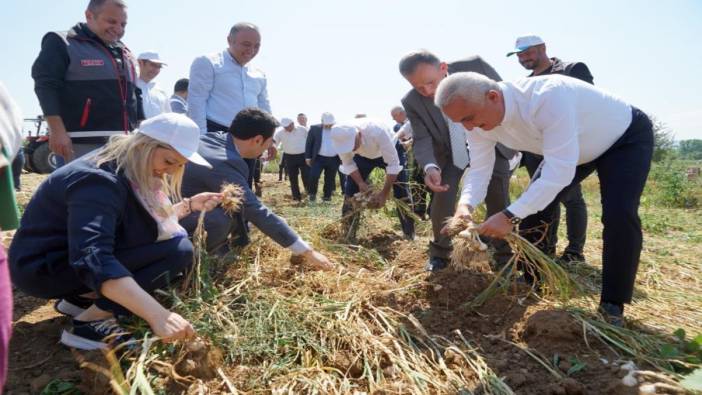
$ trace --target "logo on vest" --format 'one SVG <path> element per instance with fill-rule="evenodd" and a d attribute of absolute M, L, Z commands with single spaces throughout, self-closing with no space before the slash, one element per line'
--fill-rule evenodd
<path fill-rule="evenodd" d="M 104 66 L 104 60 L 100 59 L 82 59 L 81 62 L 81 66 L 87 67 Z"/>

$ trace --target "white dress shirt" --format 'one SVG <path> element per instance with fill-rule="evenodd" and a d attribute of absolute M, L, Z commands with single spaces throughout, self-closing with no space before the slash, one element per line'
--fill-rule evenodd
<path fill-rule="evenodd" d="M 283 153 L 291 155 L 303 154 L 305 151 L 306 140 L 308 132 L 303 126 L 296 126 L 290 133 L 283 128 L 278 129 L 274 135 L 274 141 L 276 145 L 279 144 Z"/>
<path fill-rule="evenodd" d="M 322 129 L 322 139 L 320 147 L 318 154 L 319 155 L 327 157 L 331 157 L 338 156 L 333 146 L 331 136 L 331 128 L 327 129 Z"/>
<path fill-rule="evenodd" d="M 394 137 L 394 141 L 402 141 L 413 138 L 413 130 L 410 122 L 409 121 L 405 121 L 401 128 L 396 132 Z"/>
<path fill-rule="evenodd" d="M 467 133 L 471 156 L 471 166 L 465 171 L 459 204 L 468 204 L 474 207 L 485 199 L 495 160 L 495 146 L 497 142 L 515 150 L 531 152 L 545 157 L 540 178 L 534 181 L 520 197 L 507 208 L 517 217 L 522 218 L 544 209 L 562 189 L 571 183 L 578 165 L 593 161 L 610 148 L 625 132 L 632 120 L 631 106 L 620 99 L 594 86 L 573 78 L 557 75 L 525 78 L 514 82 L 499 82 L 504 96 L 505 112 L 501 125 L 490 131 L 484 131 L 477 128 Z"/>
<path fill-rule="evenodd" d="M 386 173 L 390 175 L 397 175 L 403 168 L 400 164 L 399 157 L 393 140 L 394 134 L 389 126 L 382 123 L 369 120 L 355 122 L 355 126 L 358 127 L 361 138 L 360 146 L 352 153 L 338 154 L 341 160 L 340 171 L 344 174 L 348 175 L 359 169 L 353 160 L 354 154 L 362 156 L 369 159 L 375 159 L 382 157 L 386 165 Z"/>
<path fill-rule="evenodd" d="M 169 99 L 166 93 L 157 86 L 154 81 L 148 83 L 139 78 L 138 78 L 136 82 L 137 87 L 142 91 L 142 100 L 144 115 L 147 119 L 162 113 L 171 112 L 170 108 Z"/>
<path fill-rule="evenodd" d="M 206 119 L 228 127 L 238 112 L 247 107 L 255 107 L 271 113 L 267 90 L 267 83 L 265 74 L 254 66 L 240 66 L 226 49 L 221 52 L 196 58 L 193 62 L 190 69 L 188 96 L 188 115 L 196 122 L 202 133 L 206 132 Z"/>

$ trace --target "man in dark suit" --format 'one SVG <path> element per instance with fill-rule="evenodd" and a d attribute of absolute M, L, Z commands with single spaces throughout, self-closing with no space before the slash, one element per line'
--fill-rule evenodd
<path fill-rule="evenodd" d="M 320 176 L 324 170 L 324 178 L 323 201 L 330 201 L 333 193 L 336 188 L 335 179 L 337 172 L 339 172 L 340 160 L 332 145 L 331 136 L 331 129 L 335 122 L 334 116 L 330 113 L 326 112 L 322 114 L 322 123 L 311 126 L 307 137 L 305 153 L 305 161 L 310 168 L 309 179 L 309 196 L 310 202 L 315 202 L 317 194 Z M 343 180 L 340 180 L 340 184 L 343 185 Z"/>
<path fill-rule="evenodd" d="M 462 71 L 475 71 L 497 81 L 502 80 L 495 70 L 479 56 L 475 56 L 449 64 L 442 62 L 433 54 L 424 49 L 407 54 L 401 59 L 399 67 L 401 73 L 413 87 L 401 100 L 413 129 L 415 158 L 425 172 L 425 183 L 434 193 L 430 209 L 434 239 L 430 244 L 427 270 L 436 271 L 446 267 L 451 251 L 450 239 L 441 233 L 445 220 L 454 214 L 458 187 L 465 169 L 469 164 L 466 142 L 465 129 L 459 124 L 449 121 L 434 104 L 433 97 L 439 83 L 450 73 Z M 486 199 L 487 213 L 491 215 L 504 209 L 509 204 L 509 179 L 511 175 L 509 161 L 516 152 L 498 144 L 496 148 L 496 160 Z M 498 265 L 506 262 L 510 255 L 509 246 L 503 241 L 494 240 L 492 244 L 496 250 L 495 259 Z"/>
<path fill-rule="evenodd" d="M 251 189 L 247 181 L 249 169 L 244 159 L 257 158 L 273 143 L 272 134 L 279 123 L 269 114 L 256 108 L 247 108 L 237 114 L 227 132 L 211 131 L 202 136 L 198 151 L 212 165 L 212 169 L 202 171 L 195 166 L 186 166 L 182 187 L 182 194 L 187 197 L 206 191 L 219 191 L 223 183 L 235 183 L 244 189 L 244 199 L 241 214 L 232 219 L 220 206 L 205 215 L 206 242 L 208 251 L 221 256 L 229 251 L 229 238 L 235 239 L 245 235 L 248 229 L 244 222 L 250 222 L 280 245 L 291 250 L 294 255 L 302 255 L 314 268 L 326 270 L 333 269 L 333 265 L 325 256 L 315 251 L 282 219 L 260 202 Z M 197 215 L 191 215 L 181 220 L 181 224 L 191 235 L 197 224 Z"/>
<path fill-rule="evenodd" d="M 519 37 L 516 41 L 514 51 L 508 53 L 507 57 L 516 54 L 521 65 L 526 69 L 532 71 L 529 77 L 552 74 L 560 74 L 572 77 L 594 85 L 593 77 L 587 66 L 581 62 L 564 62 L 555 57 L 551 58 L 546 54 L 546 46 L 544 42 L 539 36 L 530 35 Z M 568 244 L 559 260 L 563 262 L 585 262 L 583 251 L 586 239 L 587 227 L 587 207 L 582 192 L 581 185 L 578 183 L 561 197 L 561 203 L 566 207 L 566 220 Z M 545 252 L 550 255 L 555 255 L 556 251 L 558 228 L 560 220 L 560 206 L 556 205 L 553 222 L 549 224 Z M 543 160 L 543 156 L 524 151 L 521 162 L 525 166 L 529 174 L 533 178 Z"/>

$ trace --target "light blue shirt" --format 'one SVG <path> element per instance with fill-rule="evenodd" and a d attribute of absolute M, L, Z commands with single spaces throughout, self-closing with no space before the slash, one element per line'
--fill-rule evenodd
<path fill-rule="evenodd" d="M 226 48 L 223 52 L 198 57 L 194 60 L 190 69 L 188 96 L 188 116 L 195 121 L 203 134 L 207 131 L 206 126 L 207 119 L 228 127 L 238 112 L 247 107 L 255 107 L 271 113 L 270 105 L 268 99 L 266 75 L 255 67 L 239 65 Z"/>

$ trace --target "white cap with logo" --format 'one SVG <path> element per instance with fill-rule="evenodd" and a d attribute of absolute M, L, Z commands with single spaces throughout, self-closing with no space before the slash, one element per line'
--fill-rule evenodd
<path fill-rule="evenodd" d="M 283 128 L 286 128 L 292 124 L 293 124 L 293 121 L 289 118 L 284 118 L 286 117 L 282 118 L 281 117 L 280 124 Z"/>
<path fill-rule="evenodd" d="M 163 113 L 146 120 L 142 122 L 136 132 L 143 134 L 168 145 L 189 160 L 190 162 L 210 168 L 212 167 L 197 151 L 199 146 L 200 138 L 200 130 L 196 123 L 184 114 L 174 113 Z"/>
<path fill-rule="evenodd" d="M 507 54 L 508 57 L 516 53 L 518 53 L 528 49 L 529 48 L 538 45 L 544 44 L 544 42 L 539 36 L 535 35 L 527 35 L 525 36 L 521 36 L 517 38 L 515 45 L 515 50 L 508 53 Z"/>
<path fill-rule="evenodd" d="M 167 64 L 161 60 L 159 54 L 155 51 L 145 51 L 138 55 L 137 59 L 140 60 L 146 60 L 148 61 L 166 66 Z"/>

